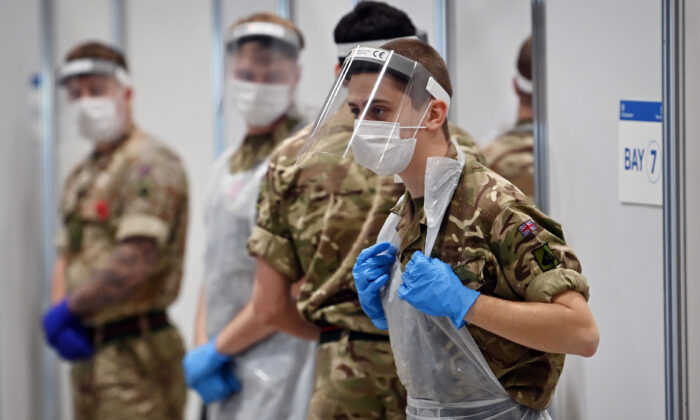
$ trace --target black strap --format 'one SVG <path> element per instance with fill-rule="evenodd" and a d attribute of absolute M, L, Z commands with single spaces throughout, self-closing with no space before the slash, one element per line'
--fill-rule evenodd
<path fill-rule="evenodd" d="M 344 332 L 348 332 L 348 341 L 366 341 L 385 342 L 389 341 L 389 337 L 385 335 L 375 334 L 355 331 L 338 328 L 337 330 L 321 331 L 319 344 L 322 344 L 339 341 L 342 337 Z"/>
<path fill-rule="evenodd" d="M 103 345 L 115 340 L 139 336 L 146 331 L 155 332 L 167 328 L 170 324 L 165 310 L 159 310 L 126 318 L 111 322 L 101 326 L 88 330 L 94 343 L 98 329 L 101 329 L 101 337 L 99 345 Z"/>

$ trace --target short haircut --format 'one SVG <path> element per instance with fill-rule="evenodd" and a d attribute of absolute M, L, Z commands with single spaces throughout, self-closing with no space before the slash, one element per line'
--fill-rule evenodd
<path fill-rule="evenodd" d="M 341 18 L 334 30 L 334 43 L 345 43 L 387 39 L 412 36 L 416 35 L 416 29 L 410 18 L 402 11 L 385 3 L 373 1 L 360 1 L 353 10 Z M 341 65 L 344 58 L 339 58 Z"/>
<path fill-rule="evenodd" d="M 526 79 L 531 81 L 533 72 L 532 71 L 532 44 L 531 37 L 528 37 L 521 45 L 519 50 L 517 62 L 516 64 L 518 73 Z"/>
<path fill-rule="evenodd" d="M 450 97 L 454 94 L 447 66 L 445 62 L 438 52 L 429 45 L 421 41 L 414 39 L 399 39 L 386 43 L 381 48 L 394 51 L 394 52 L 419 63 L 426 69 L 439 85 L 440 84 Z M 443 126 L 443 131 L 447 139 L 450 140 L 447 118 Z M 428 81 L 421 81 L 423 88 Z"/>
<path fill-rule="evenodd" d="M 99 59 L 109 61 L 114 63 L 128 71 L 128 67 L 127 62 L 122 52 L 115 48 L 96 41 L 90 41 L 78 45 L 71 49 L 66 56 L 65 61 L 67 62 L 80 59 Z"/>
<path fill-rule="evenodd" d="M 530 36 L 521 44 L 516 64 L 516 69 L 520 76 L 530 81 L 533 79 L 532 56 L 532 41 Z M 521 105 L 528 106 L 532 106 L 532 93 L 523 91 L 516 86 L 516 92 L 519 98 Z"/>
<path fill-rule="evenodd" d="M 240 25 L 253 22 L 264 22 L 273 23 L 284 27 L 292 31 L 298 36 L 300 44 L 298 50 L 286 42 L 267 36 L 260 35 L 244 37 L 229 45 L 227 47 L 230 52 L 249 42 L 258 42 L 262 48 L 273 48 L 281 53 L 285 56 L 295 61 L 298 59 L 299 51 L 304 48 L 305 41 L 302 33 L 298 27 L 290 21 L 270 13 L 261 12 L 239 20 L 234 23 L 229 29 L 229 31 Z"/>

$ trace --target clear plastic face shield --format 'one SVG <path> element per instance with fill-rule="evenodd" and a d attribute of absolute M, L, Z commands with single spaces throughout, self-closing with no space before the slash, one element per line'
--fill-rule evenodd
<path fill-rule="evenodd" d="M 388 50 L 360 46 L 354 49 L 345 61 L 312 131 L 300 153 L 297 162 L 302 166 L 307 166 L 320 157 L 353 158 L 359 164 L 380 175 L 389 175 L 401 173 L 410 163 L 416 143 L 416 137 L 435 98 L 441 100 L 449 106 L 450 97 L 421 64 Z M 354 120 L 354 130 L 351 137 L 332 136 L 340 124 Z"/>
<path fill-rule="evenodd" d="M 111 61 L 106 60 L 85 58 L 68 61 L 58 72 L 57 79 L 60 85 L 64 87 L 61 93 L 60 103 L 60 113 L 67 126 L 75 127 L 75 132 L 67 127 L 67 132 L 75 134 L 87 140 L 97 143 L 114 141 L 123 135 L 127 129 L 128 97 L 127 91 L 131 91 L 132 83 L 130 77 L 124 68 Z"/>
<path fill-rule="evenodd" d="M 267 127 L 287 112 L 294 102 L 294 93 L 300 74 L 297 59 L 301 46 L 301 40 L 295 32 L 275 23 L 265 22 L 250 22 L 233 27 L 227 39 L 227 47 L 225 75 L 225 109 L 227 120 L 227 125 L 235 123 L 235 117 L 242 116 L 249 127 Z"/>

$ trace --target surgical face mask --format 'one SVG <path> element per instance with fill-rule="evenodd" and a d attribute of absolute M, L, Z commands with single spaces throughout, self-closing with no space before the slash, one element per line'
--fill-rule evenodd
<path fill-rule="evenodd" d="M 227 96 L 249 125 L 255 127 L 264 127 L 270 125 L 285 113 L 290 108 L 292 86 L 288 84 L 279 84 L 257 83 L 232 79 L 227 86 Z"/>
<path fill-rule="evenodd" d="M 83 137 L 96 143 L 113 141 L 119 138 L 124 132 L 124 116 L 120 112 L 115 99 L 110 97 L 87 97 L 78 100 L 71 105 L 76 116 L 78 128 Z"/>
<path fill-rule="evenodd" d="M 398 123 L 364 120 L 355 120 L 355 126 L 352 143 L 352 148 L 355 161 L 375 173 L 382 176 L 397 174 L 403 172 L 409 164 L 413 155 L 416 143 L 416 138 L 401 139 L 399 134 L 401 127 Z M 404 128 L 422 128 L 420 127 L 402 127 Z"/>

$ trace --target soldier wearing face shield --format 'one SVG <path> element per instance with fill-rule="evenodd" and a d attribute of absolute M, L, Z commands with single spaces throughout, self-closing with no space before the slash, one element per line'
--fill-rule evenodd
<path fill-rule="evenodd" d="M 132 122 L 131 109 L 132 88 L 125 59 L 120 52 L 99 43 L 87 43 L 72 49 L 58 75 L 82 137 L 94 144 L 93 151 L 69 174 L 60 199 L 60 224 L 57 242 L 58 256 L 55 268 L 52 295 L 54 306 L 44 315 L 43 326 L 47 341 L 62 358 L 72 363 L 72 386 L 76 419 L 181 419 L 186 391 L 181 363 L 184 347 L 179 333 L 169 322 L 165 310 L 176 298 L 180 285 L 188 215 L 188 195 L 185 171 L 177 155 L 164 145 L 138 129 Z"/>
<path fill-rule="evenodd" d="M 200 301 L 197 327 L 198 347 L 189 352 L 183 360 L 187 382 L 208 404 L 207 419 L 304 419 L 311 391 L 315 352 L 313 343 L 265 328 L 245 309 L 253 288 L 255 260 L 248 255 L 245 245 L 254 225 L 256 210 L 256 200 L 272 149 L 307 122 L 297 113 L 294 104 L 294 93 L 301 74 L 297 61 L 304 42 L 301 33 L 293 23 L 271 14 L 261 13 L 239 21 L 231 27 L 227 40 L 225 113 L 238 113 L 244 117 L 246 132 L 242 142 L 234 140 L 215 164 L 209 187 L 205 215 L 207 230 L 203 297 Z M 216 337 L 229 321 L 245 326 L 255 345 L 244 351 L 226 354 L 216 350 Z M 227 117 L 229 131 L 234 119 Z"/>
<path fill-rule="evenodd" d="M 286 332 L 308 340 L 318 341 L 314 388 L 309 407 L 309 419 L 345 418 L 350 419 L 405 419 L 405 392 L 398 379 L 387 335 L 376 328 L 362 311 L 352 281 L 351 268 L 359 251 L 374 241 L 389 210 L 404 188 L 391 177 L 379 177 L 349 160 L 343 165 L 322 161 L 302 168 L 296 164 L 297 155 L 314 127 L 308 126 L 283 142 L 272 154 L 259 197 L 257 221 L 248 244 L 249 252 L 258 259 L 252 304 L 242 312 L 251 314 L 267 329 Z M 391 39 L 416 36 L 416 29 L 404 12 L 383 3 L 363 1 L 339 21 L 334 31 L 340 64 L 354 47 L 361 43 L 380 45 Z M 253 332 L 234 320 L 217 337 L 216 348 L 225 353 L 238 353 L 255 343 Z M 348 113 L 333 120 L 325 134 L 329 141 L 348 141 L 353 129 L 353 117 Z M 451 127 L 451 134 L 468 155 L 479 154 L 470 136 L 456 127 Z"/>
<path fill-rule="evenodd" d="M 515 186 L 464 153 L 445 133 L 452 89 L 446 66 L 435 49 L 412 40 L 395 40 L 378 49 L 357 47 L 344 65 L 314 131 L 321 134 L 330 123 L 330 117 L 346 110 L 356 116 L 354 132 L 349 142 L 330 142 L 312 132 L 299 159 L 300 164 L 333 155 L 353 156 L 357 162 L 375 172 L 396 174 L 406 184 L 406 191 L 388 215 L 375 244 L 360 253 L 352 270 L 362 308 L 378 329 L 388 329 L 399 377 L 407 390 L 407 419 L 550 419 L 545 410 L 552 398 L 567 352 L 591 357 L 598 345 L 598 330 L 587 304 L 589 287 L 578 259 L 565 242 L 560 225 L 542 213 Z"/>

